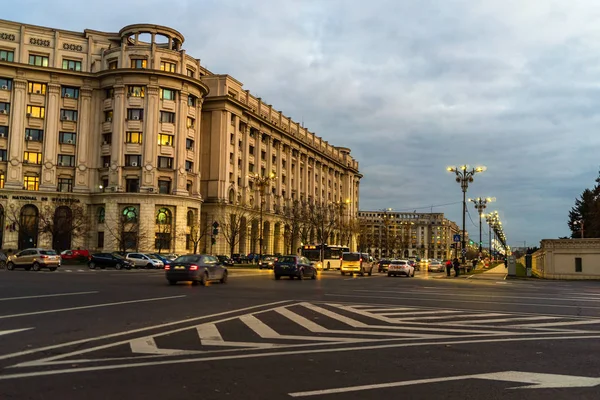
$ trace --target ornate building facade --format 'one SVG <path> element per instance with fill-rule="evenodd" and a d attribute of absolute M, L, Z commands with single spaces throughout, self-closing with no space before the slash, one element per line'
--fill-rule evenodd
<path fill-rule="evenodd" d="M 358 199 L 358 165 L 344 148 L 335 148 L 253 96 L 230 76 L 212 74 L 183 49 L 184 37 L 172 28 L 147 24 L 131 25 L 113 33 L 90 30 L 79 33 L 0 20 L 0 204 L 1 248 L 12 249 L 39 246 L 61 249 L 83 247 L 100 250 L 189 251 L 201 238 L 206 226 L 223 213 L 223 206 L 256 208 L 256 194 L 247 175 L 275 171 L 278 179 L 266 200 L 267 226 L 278 205 L 294 199 L 328 201 L 344 198 Z M 89 222 L 78 230 L 74 221 L 80 209 Z M 207 207 L 201 212 L 203 196 Z"/>

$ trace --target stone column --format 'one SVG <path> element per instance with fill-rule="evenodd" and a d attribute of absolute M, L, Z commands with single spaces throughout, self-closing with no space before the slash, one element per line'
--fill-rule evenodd
<path fill-rule="evenodd" d="M 60 85 L 49 83 L 47 89 L 47 98 L 45 114 L 44 148 L 43 153 L 43 163 L 41 180 L 40 185 L 40 190 L 52 191 L 56 191 L 57 186 L 56 175 L 56 170 L 55 166 L 57 162 L 58 144 L 58 129 L 60 122 L 59 116 L 60 112 Z"/>
<path fill-rule="evenodd" d="M 9 139 L 7 173 L 5 179 L 5 189 L 15 189 L 19 190 L 23 188 L 24 184 L 23 180 L 22 163 L 24 151 L 25 118 L 22 117 L 26 114 L 27 86 L 27 80 L 13 79 L 13 95 L 10 112 L 11 116 L 11 121 Z"/>
<path fill-rule="evenodd" d="M 77 157 L 77 167 L 75 173 L 74 192 L 89 192 L 91 184 L 90 179 L 90 171 L 89 169 L 92 165 L 93 150 L 95 146 L 92 145 L 90 140 L 93 136 L 95 128 L 98 126 L 94 117 L 99 113 L 92 113 L 92 89 L 88 87 L 80 88 L 79 113 L 79 127 L 77 135 L 76 147 Z M 98 183 L 94 181 L 94 186 Z"/>
<path fill-rule="evenodd" d="M 124 134 L 124 127 L 126 114 L 125 105 L 125 85 L 114 85 L 114 101 L 112 129 L 111 159 L 111 163 L 109 171 L 109 186 L 114 187 L 121 187 L 123 183 L 122 180 L 122 167 L 124 164 L 124 143 L 125 139 Z"/>
<path fill-rule="evenodd" d="M 246 190 L 248 187 L 249 180 L 248 175 L 249 174 L 248 167 L 249 151 L 250 133 L 251 127 L 249 123 L 244 135 L 242 135 L 242 148 L 243 146 L 242 155 L 242 171 L 241 175 L 242 181 L 242 186 L 244 189 L 243 198 L 242 196 L 243 202 L 248 203 L 249 199 L 249 194 Z M 239 161 L 235 160 L 236 164 Z"/>
<path fill-rule="evenodd" d="M 276 164 L 276 181 L 275 179 L 276 192 L 275 192 L 277 196 L 281 196 L 282 190 L 282 158 L 283 154 L 282 149 L 283 147 L 281 142 L 277 142 L 279 143 L 274 146 L 277 155 Z M 280 202 L 280 206 L 283 204 Z"/>
<path fill-rule="evenodd" d="M 189 93 L 183 90 L 179 93 L 177 114 L 175 130 L 175 143 L 174 166 L 177 170 L 173 184 L 173 194 L 178 195 L 186 195 L 187 193 L 186 185 L 187 181 L 187 173 L 185 170 L 185 164 L 187 151 L 186 146 L 186 138 L 185 129 L 182 128 L 186 123 L 188 112 L 188 106 L 187 102 Z M 153 139 L 155 144 L 157 143 L 157 139 Z M 199 124 L 197 128 L 199 129 Z"/>
<path fill-rule="evenodd" d="M 140 189 L 154 188 L 156 183 L 155 178 L 157 163 L 157 152 L 158 150 L 157 141 L 159 125 L 159 87 L 149 85 L 146 92 L 147 98 L 147 105 L 145 112 L 143 126 L 143 145 L 142 164 L 144 167 L 142 170 L 142 179 L 140 185 Z M 179 136 L 186 136 L 184 135 L 176 135 Z"/>

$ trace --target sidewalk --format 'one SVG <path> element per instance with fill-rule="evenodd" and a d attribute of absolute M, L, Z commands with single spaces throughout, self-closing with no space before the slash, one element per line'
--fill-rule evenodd
<path fill-rule="evenodd" d="M 497 266 L 481 273 L 475 274 L 468 276 L 469 279 L 474 279 L 495 280 L 504 280 L 506 276 L 508 271 L 504 264 L 501 264 Z"/>

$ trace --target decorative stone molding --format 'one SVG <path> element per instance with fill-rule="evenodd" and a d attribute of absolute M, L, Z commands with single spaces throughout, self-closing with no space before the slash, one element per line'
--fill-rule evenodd
<path fill-rule="evenodd" d="M 51 42 L 50 41 L 50 40 L 39 38 L 33 38 L 33 37 L 29 39 L 29 44 L 46 47 L 50 47 Z"/>
<path fill-rule="evenodd" d="M 67 43 L 63 43 L 62 49 L 66 50 L 79 52 L 83 51 L 83 47 L 84 46 L 75 44 Z"/>
<path fill-rule="evenodd" d="M 4 32 L 1 32 L 0 35 L 0 40 L 13 41 L 15 41 L 16 37 L 16 36 L 17 35 Z"/>

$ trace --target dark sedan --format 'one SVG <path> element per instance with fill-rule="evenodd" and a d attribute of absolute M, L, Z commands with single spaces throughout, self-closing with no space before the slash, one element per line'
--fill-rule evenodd
<path fill-rule="evenodd" d="M 387 272 L 391 260 L 387 259 L 383 259 L 378 262 L 378 272 Z"/>
<path fill-rule="evenodd" d="M 216 256 L 200 254 L 182 255 L 171 262 L 171 265 L 165 266 L 166 278 L 171 286 L 180 281 L 191 281 L 193 286 L 199 283 L 204 286 L 210 281 L 219 281 L 226 284 L 228 272 L 226 268 L 221 264 Z"/>
<path fill-rule="evenodd" d="M 309 277 L 312 279 L 316 279 L 317 271 L 313 264 L 305 257 L 294 255 L 289 255 L 287 256 L 280 256 L 274 264 L 274 271 L 275 279 L 279 280 L 281 276 L 289 276 L 291 280 L 297 277 L 300 281 L 304 277 Z"/>
<path fill-rule="evenodd" d="M 99 268 L 103 269 L 109 267 L 119 270 L 123 268 L 127 269 L 131 269 L 133 266 L 133 264 L 120 255 L 113 253 L 95 253 L 90 256 L 88 263 L 88 267 L 91 269 Z"/>
<path fill-rule="evenodd" d="M 220 263 L 226 266 L 232 266 L 234 265 L 234 261 L 230 258 L 228 256 L 222 255 L 217 255 L 217 257 Z"/>

